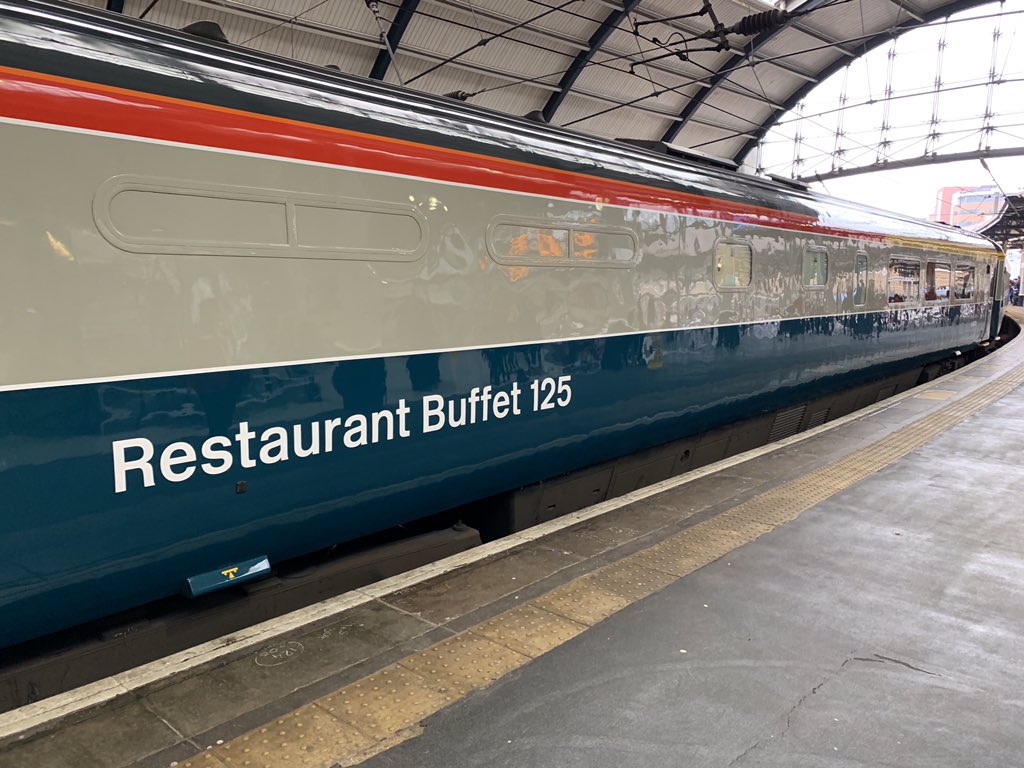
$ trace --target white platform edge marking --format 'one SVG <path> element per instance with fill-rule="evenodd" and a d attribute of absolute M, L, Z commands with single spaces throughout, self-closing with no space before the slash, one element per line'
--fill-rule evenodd
<path fill-rule="evenodd" d="M 509 536 L 298 610 L 59 695 L 0 714 L 0 740 L 32 731 L 52 720 L 58 720 L 123 696 L 151 684 L 245 649 L 269 643 L 282 634 L 339 614 L 348 609 L 382 598 L 429 579 L 504 552 L 579 523 L 776 451 L 892 407 L 941 383 L 948 384 L 981 362 L 991 363 L 1024 338 L 1024 331 L 1016 339 L 994 353 L 953 373 L 799 434 L 737 455 L 575 512 Z M 996 377 L 998 373 L 974 383 L 959 393 L 960 397 Z M 957 399 L 935 402 L 935 407 L 942 407 Z"/>

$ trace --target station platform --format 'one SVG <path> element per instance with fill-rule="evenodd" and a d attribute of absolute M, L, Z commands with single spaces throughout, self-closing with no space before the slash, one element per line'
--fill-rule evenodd
<path fill-rule="evenodd" d="M 1004 766 L 1022 764 L 1024 736 L 1024 508 L 1018 500 L 1018 457 L 1024 434 L 1024 334 L 982 360 L 926 385 L 800 435 L 698 470 L 94 684 L 0 715 L 0 768 L 196 768 L 281 768 L 469 766 Z"/>

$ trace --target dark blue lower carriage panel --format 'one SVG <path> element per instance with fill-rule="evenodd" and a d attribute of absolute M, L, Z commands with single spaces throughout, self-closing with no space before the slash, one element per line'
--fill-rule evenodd
<path fill-rule="evenodd" d="M 925 309 L 439 353 L 150 378 L 3 392 L 0 400 L 0 647 L 179 592 L 188 577 L 261 555 L 276 562 L 517 487 L 819 396 L 940 357 L 985 336 L 984 313 L 972 306 Z"/>

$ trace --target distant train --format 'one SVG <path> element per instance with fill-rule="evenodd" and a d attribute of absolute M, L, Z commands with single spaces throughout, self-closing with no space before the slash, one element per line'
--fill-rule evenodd
<path fill-rule="evenodd" d="M 998 321 L 1001 253 L 990 241 L 960 230 L 902 218 L 783 185 L 198 38 L 114 15 L 54 2 L 0 1 L 0 647 L 188 589 L 196 594 L 292 557 L 542 480 L 871 381 L 905 366 L 926 365 L 987 340 Z"/>

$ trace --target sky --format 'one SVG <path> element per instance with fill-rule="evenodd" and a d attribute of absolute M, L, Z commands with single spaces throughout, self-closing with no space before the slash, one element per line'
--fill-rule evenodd
<path fill-rule="evenodd" d="M 808 95 L 800 110 L 783 117 L 767 138 L 760 163 L 771 173 L 800 176 L 828 172 L 838 160 L 839 167 L 860 166 L 877 160 L 880 139 L 890 142 L 884 153 L 892 159 L 919 157 L 928 152 L 942 153 L 973 151 L 983 146 L 998 148 L 1024 147 L 1024 39 L 1024 0 L 1008 0 L 980 7 L 953 17 L 950 24 L 938 24 L 902 35 L 893 45 L 884 44 L 839 72 Z M 937 191 L 945 186 L 999 185 L 1006 193 L 1024 189 L 1024 157 L 988 159 L 990 173 L 977 160 L 879 172 L 831 180 L 814 187 L 832 195 L 923 218 L 934 212 Z M 989 86 L 989 71 L 1004 82 Z M 886 91 L 895 96 L 886 106 Z M 936 96 L 936 80 L 942 84 Z"/>
<path fill-rule="evenodd" d="M 992 186 L 994 177 L 1004 192 L 1012 194 L 1024 187 L 1024 158 L 995 158 L 987 160 L 991 176 L 978 160 L 966 161 L 879 172 L 831 180 L 813 187 L 832 196 L 856 201 L 923 219 L 934 212 L 938 189 L 947 186 Z"/>

